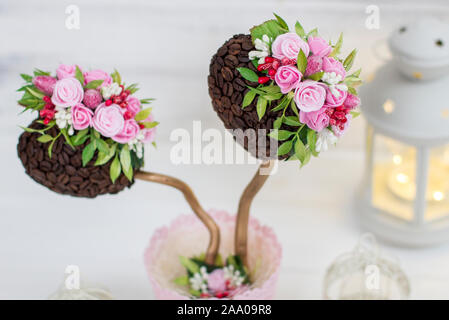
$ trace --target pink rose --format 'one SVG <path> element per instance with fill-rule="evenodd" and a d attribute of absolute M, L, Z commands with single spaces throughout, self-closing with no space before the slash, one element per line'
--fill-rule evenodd
<path fill-rule="evenodd" d="M 314 55 L 308 58 L 307 66 L 305 72 L 305 76 L 309 76 L 315 73 L 323 71 L 322 70 L 322 58 L 319 56 Z"/>
<path fill-rule="evenodd" d="M 85 72 L 84 75 L 85 82 L 86 84 L 92 81 L 97 80 L 104 80 L 101 86 L 101 87 L 106 86 L 112 84 L 112 78 L 109 74 L 104 71 L 97 69 L 98 70 L 93 70 Z"/>
<path fill-rule="evenodd" d="M 122 132 L 124 125 L 125 121 L 122 114 L 120 106 L 113 104 L 107 107 L 104 102 L 96 108 L 94 116 L 92 120 L 92 124 L 95 129 L 105 137 L 112 137 Z"/>
<path fill-rule="evenodd" d="M 128 142 L 132 140 L 136 137 L 140 130 L 138 123 L 133 119 L 127 119 L 129 120 L 125 120 L 123 128 L 118 134 L 111 138 L 115 141 L 123 144 Z"/>
<path fill-rule="evenodd" d="M 292 66 L 282 66 L 280 67 L 279 67 L 275 75 L 275 79 L 276 83 L 280 88 L 282 93 L 285 94 L 287 93 L 296 87 L 299 83 L 302 77 L 302 75 L 296 67 Z"/>
<path fill-rule="evenodd" d="M 76 69 L 76 65 L 68 65 L 60 64 L 56 71 L 57 77 L 60 81 L 61 80 L 65 78 L 73 78 L 75 77 Z"/>
<path fill-rule="evenodd" d="M 280 59 L 287 58 L 296 60 L 300 50 L 302 50 L 307 58 L 309 54 L 309 45 L 295 33 L 290 32 L 290 33 L 281 34 L 276 38 L 272 44 L 272 52 L 274 57 Z"/>
<path fill-rule="evenodd" d="M 301 122 L 307 124 L 308 127 L 313 130 L 317 132 L 319 132 L 325 128 L 328 127 L 330 119 L 329 115 L 325 113 L 326 108 L 324 108 L 324 107 L 316 111 L 308 112 L 306 112 L 300 111 L 300 116 L 299 118 Z"/>
<path fill-rule="evenodd" d="M 333 124 L 332 129 L 334 133 L 337 137 L 340 137 L 345 133 L 349 126 L 351 119 L 352 121 L 352 116 L 349 112 L 347 115 L 346 113 L 346 120 L 347 120 L 343 125 L 339 126 L 334 125 Z"/>
<path fill-rule="evenodd" d="M 211 272 L 208 276 L 208 288 L 214 293 L 216 293 L 226 291 L 226 281 L 224 271 L 223 269 L 215 269 L 215 270 Z"/>
<path fill-rule="evenodd" d="M 323 105 L 326 97 L 326 90 L 324 85 L 316 81 L 310 80 L 306 80 L 299 83 L 299 84 L 295 91 L 294 100 L 299 110 L 306 112 L 316 111 L 320 109 Z"/>
<path fill-rule="evenodd" d="M 359 106 L 361 101 L 359 97 L 350 93 L 348 93 L 346 99 L 343 104 L 344 106 L 345 107 L 350 110 L 354 109 Z"/>
<path fill-rule="evenodd" d="M 147 129 L 146 128 L 142 130 L 143 134 L 144 134 L 144 138 L 142 141 L 145 143 L 149 143 L 154 141 L 156 133 L 157 128 L 155 127 Z M 142 122 L 153 122 L 154 120 L 154 118 L 152 114 L 150 114 L 147 119 L 146 119 Z"/>
<path fill-rule="evenodd" d="M 36 86 L 36 88 L 43 92 L 45 94 L 51 96 L 53 93 L 55 85 L 57 81 L 56 79 L 50 76 L 37 76 L 32 79 L 32 83 Z"/>
<path fill-rule="evenodd" d="M 331 46 L 322 38 L 320 37 L 316 37 L 310 36 L 308 39 L 308 44 L 313 54 L 322 57 L 329 55 L 332 50 Z"/>
<path fill-rule="evenodd" d="M 334 94 L 328 87 L 327 89 L 326 100 L 326 104 L 330 107 L 337 107 L 342 105 L 346 98 L 348 93 L 346 92 L 348 91 L 343 91 L 337 88 L 333 89 L 339 93 L 339 95 L 336 95 L 334 91 Z"/>
<path fill-rule="evenodd" d="M 137 113 L 141 110 L 140 106 L 141 106 L 140 100 L 133 96 L 128 96 L 126 100 L 127 104 L 127 112 L 128 110 L 131 114 L 131 118 L 134 118 Z"/>
<path fill-rule="evenodd" d="M 84 94 L 83 88 L 78 80 L 74 78 L 66 78 L 57 81 L 54 88 L 53 94 L 51 99 L 54 105 L 64 107 L 74 106 L 79 103 L 83 100 Z"/>
<path fill-rule="evenodd" d="M 88 108 L 82 104 L 80 103 L 71 108 L 72 122 L 73 126 L 75 130 L 82 130 L 87 128 L 90 127 L 92 120 L 93 115 L 93 111 Z"/>
<path fill-rule="evenodd" d="M 101 103 L 103 99 L 99 91 L 94 89 L 89 89 L 85 91 L 83 101 L 86 106 L 92 109 L 94 109 Z"/>
<path fill-rule="evenodd" d="M 323 71 L 328 73 L 335 72 L 336 74 L 341 76 L 341 77 L 340 81 L 344 79 L 346 75 L 346 72 L 341 62 L 331 57 L 324 57 L 323 60 L 323 66 L 322 64 Z"/>

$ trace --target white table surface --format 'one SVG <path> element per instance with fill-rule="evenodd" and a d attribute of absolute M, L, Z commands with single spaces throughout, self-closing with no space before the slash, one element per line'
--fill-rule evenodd
<path fill-rule="evenodd" d="M 52 193 L 26 176 L 15 150 L 20 129 L 17 125 L 28 125 L 31 115 L 18 117 L 14 90 L 21 85 L 17 74 L 35 68 L 52 69 L 60 62 L 78 62 L 110 69 L 116 65 L 128 79 L 142 83 L 144 94 L 158 98 L 155 111 L 161 124 L 158 136 L 158 149 L 146 148 L 146 169 L 179 177 L 190 183 L 205 208 L 216 208 L 235 212 L 240 193 L 256 170 L 256 165 L 172 165 L 169 159 L 170 149 L 175 144 L 168 139 L 173 128 L 192 129 L 192 120 L 202 120 L 203 128 L 222 128 L 211 107 L 206 86 L 208 60 L 217 47 L 231 34 L 244 31 L 252 24 L 268 17 L 273 8 L 292 22 L 296 15 L 290 9 L 301 10 L 307 26 L 324 24 L 324 32 L 336 38 L 337 34 L 330 25 L 340 22 L 347 36 L 347 52 L 354 46 L 361 46 L 359 65 L 363 65 L 368 75 L 382 62 L 373 59 L 372 43 L 385 38 L 402 6 L 379 0 L 380 7 L 385 9 L 383 29 L 370 32 L 364 29 L 364 7 L 371 2 L 342 1 L 343 5 L 336 17 L 329 3 L 319 0 L 317 5 L 302 5 L 292 1 L 265 1 L 256 6 L 254 1 L 245 4 L 241 20 L 228 19 L 220 14 L 219 2 L 199 1 L 192 8 L 180 1 L 135 1 L 106 5 L 106 1 L 78 1 L 85 15 L 78 35 L 70 33 L 58 24 L 63 24 L 65 4 L 58 6 L 50 1 L 32 2 L 7 0 L 0 5 L 0 30 L 11 30 L 0 48 L 0 96 L 4 99 L 0 109 L 0 135 L 2 179 L 0 183 L 0 299 L 45 299 L 61 285 L 66 265 L 78 265 L 85 280 L 106 285 L 118 299 L 150 299 L 154 297 L 143 264 L 143 252 L 154 230 L 190 210 L 179 192 L 167 187 L 138 181 L 131 189 L 114 196 L 103 196 L 94 200 L 73 198 Z M 323 279 L 326 269 L 337 255 L 352 249 L 363 232 L 357 221 L 357 212 L 353 209 L 354 195 L 363 171 L 363 138 L 364 120 L 359 118 L 338 146 L 299 170 L 296 163 L 281 163 L 277 174 L 271 177 L 254 202 L 251 214 L 275 229 L 284 250 L 284 255 L 277 295 L 278 299 L 321 299 Z M 404 249 L 381 243 L 383 250 L 399 259 L 411 282 L 412 298 L 449 298 L 449 244 L 427 249 Z M 119 35 L 135 27 L 140 32 L 130 38 L 138 44 L 127 51 L 106 52 L 102 46 L 108 39 L 94 39 L 87 36 L 94 26 L 111 28 L 115 25 L 105 18 L 107 12 L 121 15 Z M 417 2 L 403 16 L 412 17 L 419 11 L 447 17 L 448 9 L 443 1 L 430 1 L 427 7 Z M 159 44 L 165 51 L 170 48 L 169 37 L 183 48 L 184 59 L 191 62 L 175 68 L 172 62 L 181 60 L 174 54 L 158 55 L 149 41 L 163 41 Z M 240 6 L 241 1 L 229 1 L 224 9 L 230 12 Z M 342 16 L 344 10 L 353 17 L 351 26 Z M 161 22 L 166 22 L 169 28 L 160 28 Z"/>

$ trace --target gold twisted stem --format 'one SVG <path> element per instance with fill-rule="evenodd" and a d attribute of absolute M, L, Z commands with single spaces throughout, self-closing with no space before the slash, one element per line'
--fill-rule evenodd
<path fill-rule="evenodd" d="M 200 220 L 201 220 L 208 230 L 210 235 L 209 244 L 206 253 L 205 262 L 210 265 L 214 265 L 220 243 L 220 232 L 219 228 L 215 222 L 205 210 L 201 206 L 195 195 L 189 186 L 184 182 L 176 178 L 152 172 L 139 171 L 135 173 L 135 179 L 138 179 L 167 185 L 175 188 L 181 191 L 191 208 Z"/>
<path fill-rule="evenodd" d="M 235 233 L 235 252 L 243 261 L 244 265 L 248 267 L 248 260 L 247 256 L 248 252 L 248 226 L 250 210 L 250 207 L 254 198 L 260 190 L 268 178 L 270 173 L 274 166 L 274 160 L 269 160 L 261 164 L 253 178 L 243 192 L 240 198 L 237 217 Z M 262 171 L 265 174 L 261 174 Z"/>

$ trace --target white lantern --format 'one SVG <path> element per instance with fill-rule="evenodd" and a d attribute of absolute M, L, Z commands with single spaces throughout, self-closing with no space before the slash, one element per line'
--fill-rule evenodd
<path fill-rule="evenodd" d="M 366 142 L 366 169 L 358 200 L 362 224 L 380 237 L 398 244 L 410 246 L 422 246 L 435 244 L 449 240 L 449 39 L 449 26 L 435 20 L 422 20 L 412 24 L 402 26 L 391 35 L 388 42 L 394 57 L 377 71 L 372 81 L 361 88 L 362 111 L 368 123 Z"/>

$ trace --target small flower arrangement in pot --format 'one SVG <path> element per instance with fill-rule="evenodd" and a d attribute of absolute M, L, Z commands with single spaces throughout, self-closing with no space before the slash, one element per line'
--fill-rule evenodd
<path fill-rule="evenodd" d="M 19 156 L 28 174 L 36 181 L 56 192 L 73 196 L 90 197 L 108 193 L 117 193 L 133 183 L 134 172 L 143 166 L 144 143 L 154 143 L 155 132 L 158 122 L 154 121 L 151 108 L 143 108 L 153 99 L 139 99 L 134 95 L 138 89 L 136 84 L 124 85 L 117 70 L 110 74 L 100 70 L 83 71 L 76 65 L 60 65 L 56 71 L 56 76 L 40 70 L 35 70 L 33 76 L 21 74 L 26 84 L 18 90 L 24 93 L 18 103 L 26 110 L 36 111 L 38 116 L 20 137 L 18 147 Z"/>

